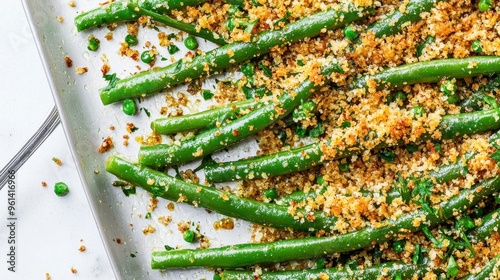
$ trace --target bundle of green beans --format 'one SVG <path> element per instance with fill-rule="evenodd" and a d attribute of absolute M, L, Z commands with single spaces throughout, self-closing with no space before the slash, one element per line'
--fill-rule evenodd
<path fill-rule="evenodd" d="M 263 225 L 307 231 L 325 230 L 332 233 L 338 218 L 319 211 L 297 210 L 295 216 L 290 215 L 286 206 L 246 199 L 209 187 L 187 183 L 150 168 L 175 165 L 201 158 L 237 142 L 268 127 L 294 110 L 322 86 L 306 80 L 291 94 L 283 93 L 278 102 L 245 101 L 189 116 L 153 121 L 152 127 L 155 132 L 169 134 L 191 129 L 203 129 L 222 119 L 234 120 L 216 128 L 207 130 L 177 146 L 159 145 L 141 148 L 139 155 L 139 166 L 116 156 L 109 157 L 105 169 L 120 178 L 143 188 L 156 196 L 176 201 L 182 193 L 186 202 L 227 215 Z M 201 4 L 206 1 L 145 0 L 141 1 L 116 2 L 80 15 L 74 20 L 79 31 L 109 23 L 134 20 L 143 15 L 150 16 L 157 21 L 224 46 L 196 57 L 192 61 L 181 60 L 166 67 L 147 71 L 122 79 L 100 91 L 101 100 L 105 105 L 127 98 L 145 96 L 193 79 L 219 73 L 231 66 L 268 53 L 271 48 L 316 36 L 328 30 L 336 29 L 365 18 L 373 12 L 373 7 L 344 6 L 321 12 L 286 25 L 283 29 L 269 31 L 259 34 L 250 42 L 229 44 L 217 34 L 162 16 L 173 10 Z M 404 234 L 435 226 L 466 210 L 500 190 L 500 179 L 494 176 L 429 209 L 422 208 L 392 220 L 383 221 L 381 226 L 371 226 L 347 234 L 280 241 L 264 244 L 243 244 L 203 250 L 176 250 L 153 253 L 152 268 L 159 269 L 198 266 L 214 266 L 220 268 L 234 268 L 269 262 L 277 262 L 317 257 L 327 254 L 352 251 L 398 238 Z M 401 87 L 418 83 L 435 83 L 444 78 L 463 78 L 500 72 L 500 57 L 476 57 L 458 59 L 447 59 L 416 63 L 385 70 L 373 75 L 362 76 L 348 84 L 350 89 L 366 88 L 375 80 L 377 90 Z M 321 143 L 315 143 L 298 149 L 243 161 L 218 164 L 205 167 L 206 180 L 217 182 L 281 175 L 310 168 L 323 163 Z M 308 279 L 324 273 L 332 279 L 352 278 L 369 279 L 384 273 L 388 276 L 408 278 L 412 276 L 425 274 L 430 268 L 398 262 L 392 262 L 369 267 L 354 273 L 348 269 L 311 270 L 263 273 L 259 279 Z M 454 139 L 460 136 L 500 129 L 499 113 L 496 109 L 444 116 L 437 128 L 443 139 Z M 370 26 L 365 32 L 373 32 L 377 38 L 395 34 L 410 22 L 418 21 L 422 13 L 430 11 L 441 0 L 413 0 L 406 4 L 405 11 L 397 10 Z M 483 218 L 483 224 L 467 235 L 470 241 L 482 242 L 499 228 L 498 209 Z M 459 161 L 429 174 L 436 182 L 443 183 L 465 175 L 463 164 Z M 498 81 L 494 80 L 462 103 L 465 112 L 479 109 L 481 99 L 493 87 L 498 87 Z M 498 255 L 478 274 L 472 274 L 463 279 L 483 279 L 497 266 Z M 225 279 L 253 279 L 254 275 L 248 271 L 226 271 L 221 275 Z M 363 152 L 358 145 L 339 152 L 335 160 Z M 339 65 L 332 64 L 323 66 L 321 74 L 326 77 L 339 70 Z M 393 189 L 386 195 L 386 202 L 391 203 L 395 198 L 404 195 L 397 189 Z M 308 198 L 307 194 L 299 193 L 284 199 L 285 204 L 295 200 Z M 230 0 L 230 4 L 242 6 L 244 1 Z M 239 116 L 241 110 L 251 110 L 247 115 Z M 475 155 L 469 152 L 464 158 L 469 159 Z M 419 141 L 431 139 L 425 134 Z M 425 223 L 412 222 L 423 218 Z M 377 148 L 387 147 L 382 142 Z"/>

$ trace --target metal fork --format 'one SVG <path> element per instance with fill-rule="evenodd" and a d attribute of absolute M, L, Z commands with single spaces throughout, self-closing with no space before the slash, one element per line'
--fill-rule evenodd
<path fill-rule="evenodd" d="M 9 172 L 13 170 L 17 171 L 28 159 L 39 147 L 54 130 L 59 124 L 60 120 L 58 112 L 56 106 L 54 106 L 38 129 L 19 151 L 13 157 L 0 172 L 0 191 L 7 182 L 9 177 Z"/>

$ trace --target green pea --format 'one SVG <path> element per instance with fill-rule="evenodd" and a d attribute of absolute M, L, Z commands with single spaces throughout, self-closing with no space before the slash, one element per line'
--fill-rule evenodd
<path fill-rule="evenodd" d="M 356 39 L 359 35 L 357 31 L 351 27 L 350 26 L 346 26 L 344 29 L 344 34 L 347 39 L 352 40 Z"/>
<path fill-rule="evenodd" d="M 135 103 L 133 99 L 125 99 L 122 104 L 122 110 L 126 115 L 130 115 L 130 116 L 135 114 L 137 110 L 136 104 Z"/>
<path fill-rule="evenodd" d="M 126 34 L 125 41 L 128 45 L 129 46 L 134 46 L 138 44 L 138 40 L 136 36 L 132 34 L 128 34 L 127 36 Z"/>
<path fill-rule="evenodd" d="M 255 71 L 255 68 L 253 64 L 251 63 L 245 63 L 247 64 L 243 64 L 240 69 L 243 74 L 248 77 L 254 75 Z"/>
<path fill-rule="evenodd" d="M 407 99 L 407 95 L 403 92 L 402 91 L 398 91 L 397 93 L 396 91 L 395 98 L 397 100 L 405 101 Z"/>
<path fill-rule="evenodd" d="M 92 51 L 96 51 L 99 48 L 100 44 L 100 40 L 96 38 L 92 35 L 91 34 L 88 38 L 88 47 L 87 45 L 88 50 Z"/>
<path fill-rule="evenodd" d="M 141 61 L 148 64 L 152 62 L 156 59 L 156 55 L 151 53 L 151 51 L 147 50 L 148 51 L 144 51 L 141 55 Z"/>
<path fill-rule="evenodd" d="M 484 12 L 485 12 L 491 9 L 492 4 L 491 0 L 480 0 L 478 4 L 478 7 L 479 11 Z"/>
<path fill-rule="evenodd" d="M 264 196 L 269 199 L 272 200 L 276 199 L 277 195 L 277 193 L 276 189 L 272 188 L 274 189 L 268 189 L 264 191 Z"/>
<path fill-rule="evenodd" d="M 186 230 L 183 234 L 183 239 L 187 242 L 191 243 L 195 241 L 195 237 L 196 235 L 194 231 L 190 230 Z"/>
<path fill-rule="evenodd" d="M 416 116 L 423 116 L 425 112 L 425 109 L 423 107 L 419 106 L 414 106 L 413 109 L 413 114 Z"/>
<path fill-rule="evenodd" d="M 483 51 L 482 48 L 482 44 L 480 40 L 476 40 L 472 42 L 472 46 L 471 47 L 473 51 L 477 53 L 481 53 Z"/>
<path fill-rule="evenodd" d="M 176 45 L 171 45 L 167 47 L 167 49 L 170 55 L 172 55 L 176 53 L 180 50 Z"/>
<path fill-rule="evenodd" d="M 405 245 L 406 241 L 404 240 L 398 240 L 393 243 L 393 248 L 396 253 L 400 253 L 403 252 Z"/>
<path fill-rule="evenodd" d="M 418 145 L 414 144 L 408 144 L 405 148 L 408 152 L 413 153 L 418 151 Z"/>
<path fill-rule="evenodd" d="M 212 98 L 215 95 L 209 90 L 206 89 L 202 91 L 202 95 L 204 99 L 204 100 L 208 100 Z"/>
<path fill-rule="evenodd" d="M 67 185 L 63 182 L 56 182 L 54 186 L 54 193 L 58 196 L 64 196 L 68 194 L 69 193 L 69 189 Z"/>
<path fill-rule="evenodd" d="M 194 50 L 198 48 L 198 43 L 195 37 L 189 36 L 184 40 L 184 44 L 186 48 L 190 50 Z"/>
<path fill-rule="evenodd" d="M 340 163 L 339 166 L 339 170 L 343 172 L 349 171 L 350 169 L 349 163 Z"/>

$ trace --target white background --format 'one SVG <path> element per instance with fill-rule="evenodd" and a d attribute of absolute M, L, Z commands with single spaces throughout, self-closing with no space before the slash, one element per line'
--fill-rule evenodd
<path fill-rule="evenodd" d="M 40 148 L 17 173 L 16 206 L 17 225 L 16 230 L 16 273 L 8 271 L 7 257 L 8 249 L 7 238 L 9 234 L 7 226 L 7 190 L 5 186 L 0 192 L 0 279 L 45 279 L 45 274 L 49 273 L 52 279 L 115 279 L 113 274 L 74 164 L 61 126 L 59 126 Z M 2 122 L 0 132 L 0 168 L 4 166 L 38 127 L 54 104 L 50 90 L 20 1 L 8 0 L 1 3 L 0 15 L 0 118 Z M 57 197 L 53 191 L 53 184 L 60 181 L 67 183 L 71 191 L 66 197 Z M 52 160 L 52 156 L 62 160 L 62 166 L 58 166 Z M 87 248 L 83 253 L 78 250 L 82 244 Z M 48 187 L 42 187 L 41 181 L 47 182 Z M 78 271 L 75 275 L 71 271 L 72 266 Z"/>

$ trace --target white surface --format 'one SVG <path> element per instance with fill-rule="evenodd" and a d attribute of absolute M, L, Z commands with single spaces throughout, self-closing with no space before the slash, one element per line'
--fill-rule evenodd
<path fill-rule="evenodd" d="M 0 190 L 0 267 L 0 279 L 45 279 L 45 274 L 49 273 L 52 279 L 114 279 L 113 274 L 72 159 L 62 128 L 58 127 L 52 135 L 17 173 L 17 227 L 16 240 L 17 246 L 16 273 L 8 272 L 7 256 L 8 250 L 7 237 L 9 233 L 7 227 L 7 188 Z M 0 56 L 0 87 L 1 103 L 0 118 L 2 122 L 0 133 L 0 166 L 4 166 L 36 129 L 53 105 L 53 101 L 39 57 L 20 1 L 8 0 L 3 2 L 0 12 Z M 57 197 L 53 192 L 53 184 L 59 181 L 67 182 L 71 193 L 64 197 Z M 63 166 L 57 166 L 52 160 L 52 156 L 62 160 Z M 87 246 L 85 252 L 77 251 L 81 245 Z M 48 186 L 42 188 L 41 181 L 47 182 Z M 71 273 L 71 266 L 77 270 L 76 274 Z"/>

